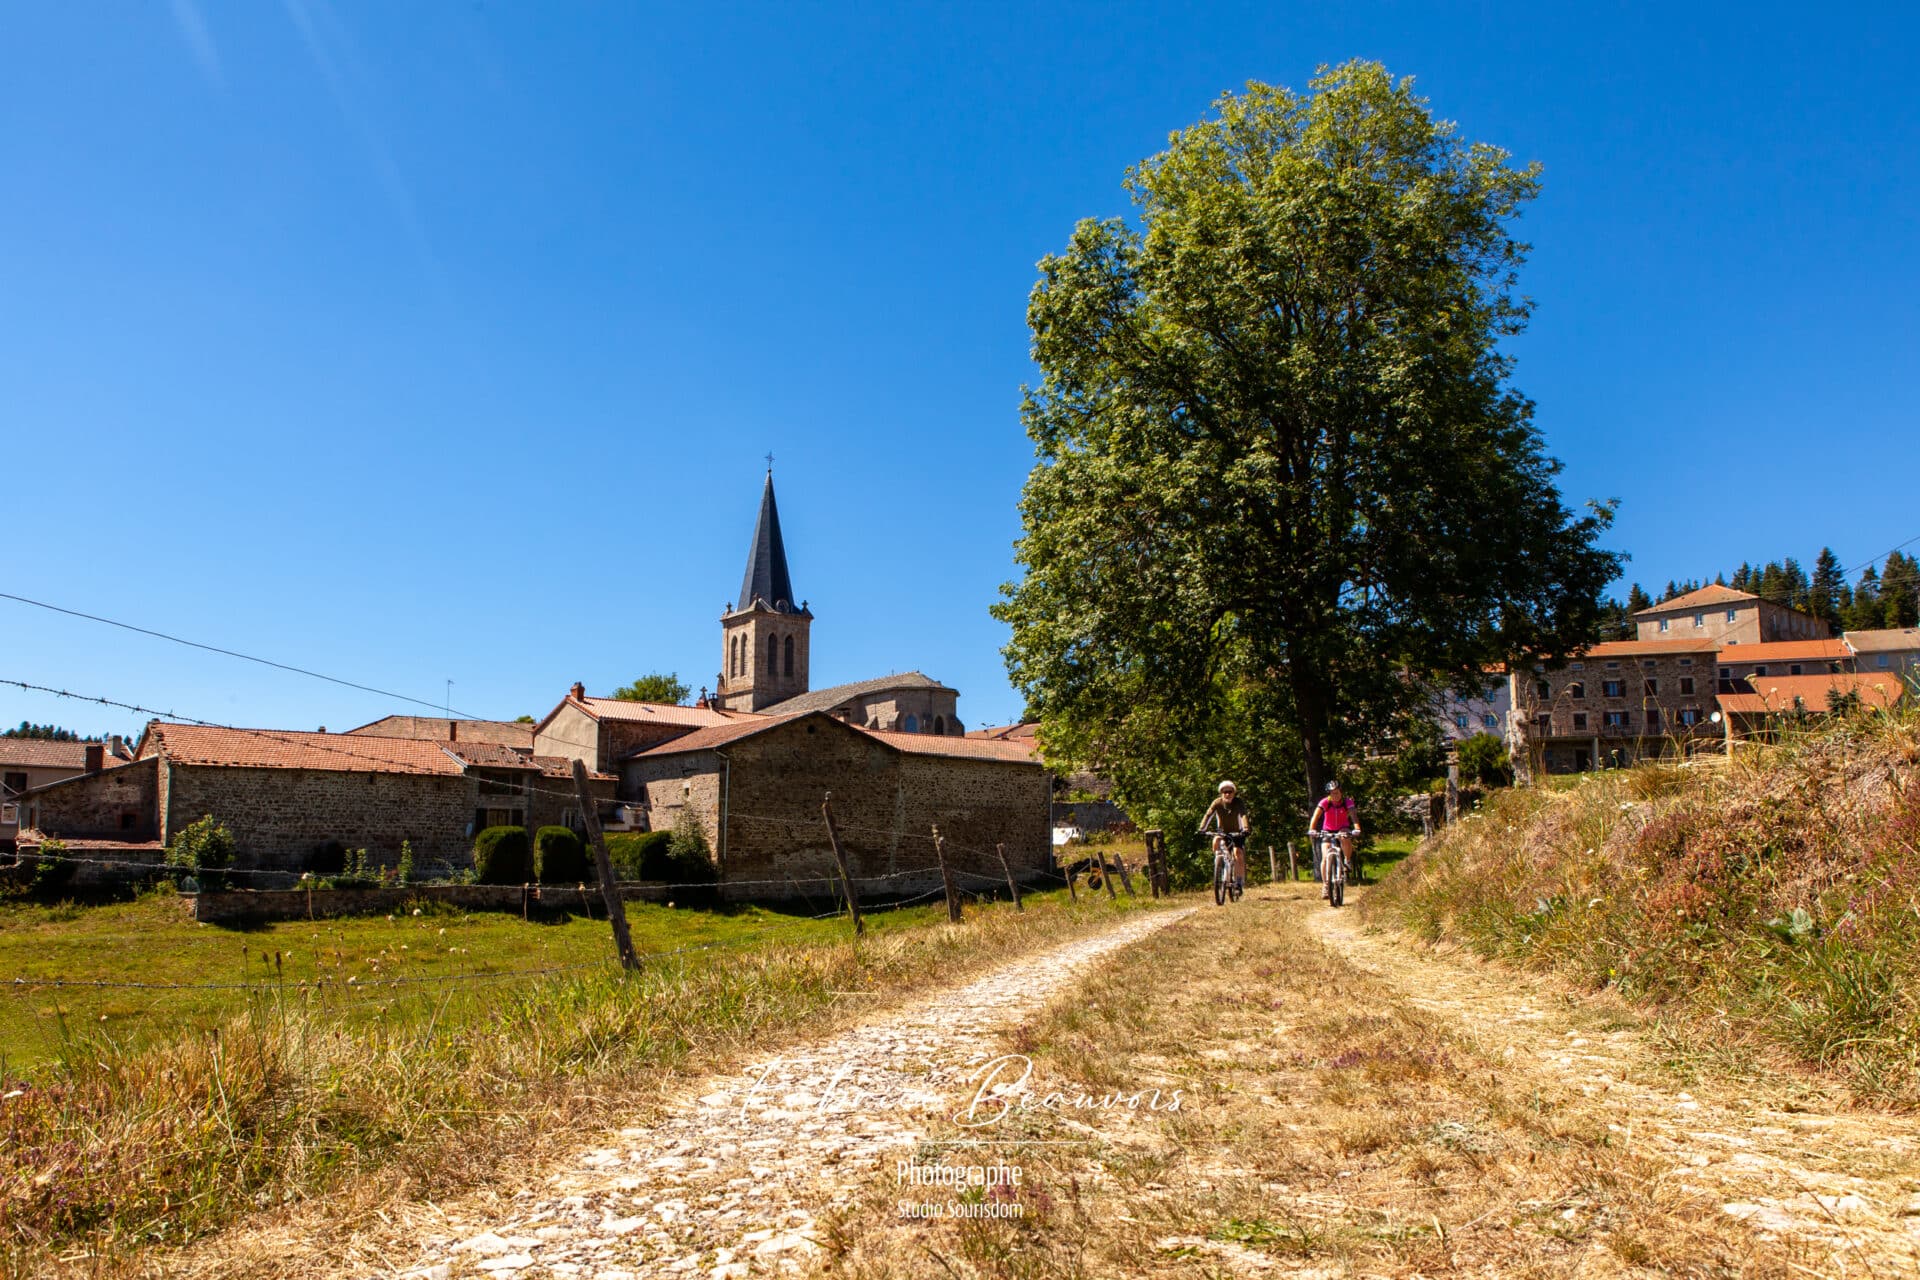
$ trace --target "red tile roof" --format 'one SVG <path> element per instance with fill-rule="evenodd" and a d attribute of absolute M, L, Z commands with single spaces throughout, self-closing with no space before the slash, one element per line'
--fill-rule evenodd
<path fill-rule="evenodd" d="M 698 730 L 663 744 L 631 753 L 627 759 L 665 757 L 723 747 L 785 724 L 813 716 L 905 753 L 1021 763 L 1036 762 L 1030 747 L 1017 743 L 927 734 L 876 731 L 850 725 L 821 711 L 779 716 L 754 715 L 741 723 Z"/>
<path fill-rule="evenodd" d="M 154 722 L 141 743 L 141 755 L 160 754 L 175 764 L 259 768 L 293 768 L 341 772 L 370 772 L 454 776 L 464 773 L 464 766 L 444 749 L 447 744 L 425 740 L 280 730 L 229 728 Z"/>
<path fill-rule="evenodd" d="M 0 738 L 0 764 L 26 768 L 70 768 L 76 772 L 84 770 L 86 750 L 89 745 L 99 747 L 100 743 L 62 742 L 39 739 L 15 738 Z M 107 756 L 105 763 L 110 765 L 123 762 Z"/>
<path fill-rule="evenodd" d="M 1721 606 L 1762 599 L 1754 594 L 1715 584 L 1714 583 L 1636 612 L 1633 616 L 1639 617 L 1667 612 Z"/>
<path fill-rule="evenodd" d="M 970 739 L 986 739 L 1006 741 L 1032 741 L 1036 739 L 1038 722 L 1022 722 L 1013 724 L 968 731 L 965 736 Z"/>
<path fill-rule="evenodd" d="M 1666 639 L 1605 642 L 1593 646 L 1582 654 L 1576 655 L 1574 659 L 1652 657 L 1670 654 L 1713 654 L 1720 648 L 1718 642 L 1711 640 Z"/>
<path fill-rule="evenodd" d="M 1720 695 L 1718 701 L 1723 714 L 1757 714 L 1786 712 L 1798 709 L 1816 713 L 1828 711 L 1830 692 L 1857 693 L 1865 706 L 1887 707 L 1899 702 L 1906 688 L 1898 677 L 1887 673 L 1869 673 L 1826 673 L 1796 676 L 1747 677 L 1747 682 L 1755 692 Z"/>
<path fill-rule="evenodd" d="M 1843 641 L 1835 639 L 1782 641 L 1722 646 L 1719 658 L 1721 664 L 1739 664 L 1808 661 L 1819 662 L 1844 661 L 1852 656 Z"/>

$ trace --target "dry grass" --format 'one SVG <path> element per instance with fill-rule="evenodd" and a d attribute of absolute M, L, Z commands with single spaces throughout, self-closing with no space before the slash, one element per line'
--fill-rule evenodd
<path fill-rule="evenodd" d="M 1623 1147 L 1604 1102 L 1512 1066 L 1492 1049 L 1409 1007 L 1396 991 L 1306 936 L 1303 912 L 1321 909 L 1310 885 L 1262 888 L 1240 907 L 1205 911 L 1136 947 L 1079 997 L 1040 1013 L 1008 1035 L 1008 1049 L 1032 1057 L 1038 1087 L 1130 1092 L 1154 1086 L 1186 1090 L 1178 1112 L 1127 1110 L 1019 1118 L 993 1128 L 988 1148 L 925 1148 L 922 1158 L 966 1164 L 999 1160 L 1022 1167 L 1021 1219 L 902 1219 L 891 1175 L 834 1217 L 829 1237 L 832 1274 L 859 1277 L 1341 1275 L 1694 1275 L 1787 1276 L 1815 1258 L 1791 1243 L 1760 1244 L 1707 1197 L 1667 1178 L 1660 1165 Z"/>
<path fill-rule="evenodd" d="M 215 1030 L 137 1049 L 103 1043 L 75 1049 L 2 1100 L 7 1141 L 0 1151 L 0 1268 L 7 1274 L 142 1273 L 149 1251 L 186 1242 L 252 1213 L 304 1224 L 303 1233 L 325 1235 L 401 1200 L 436 1197 L 467 1189 L 656 1097 L 664 1079 L 866 1013 L 883 999 L 1112 922 L 1115 907 L 1104 900 L 1072 906 L 1058 893 L 1028 897 L 1028 911 L 975 905 L 960 929 L 916 913 L 860 940 L 786 941 L 777 932 L 751 946 L 690 953 L 651 964 L 635 979 L 606 970 L 512 987 L 449 987 L 428 1004 L 384 1020 L 344 1017 L 309 994 L 257 1000 Z M 287 1254 L 242 1246 L 211 1269 L 282 1274 Z M 165 1264 L 169 1274 L 224 1256 L 216 1250 Z"/>
<path fill-rule="evenodd" d="M 1395 923 L 1431 941 L 1456 939 L 1486 956 L 1559 972 L 1592 989 L 1607 987 L 1671 1014 L 1673 1039 L 1754 1063 L 1785 1056 L 1843 1079 L 1860 1098 L 1907 1106 L 1920 1102 L 1920 716 L 1864 714 L 1789 736 L 1777 746 L 1742 748 L 1731 761 L 1685 767 L 1658 765 L 1584 778 L 1569 786 L 1505 793 L 1431 843 L 1385 882 L 1364 908 L 1369 920 Z"/>

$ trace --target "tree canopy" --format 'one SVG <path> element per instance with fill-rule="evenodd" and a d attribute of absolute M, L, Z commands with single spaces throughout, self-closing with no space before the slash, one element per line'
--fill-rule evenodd
<path fill-rule="evenodd" d="M 610 696 L 615 699 L 642 702 L 677 705 L 683 704 L 691 692 L 690 686 L 678 678 L 677 673 L 659 673 L 655 672 L 640 677 L 630 684 L 614 690 Z"/>
<path fill-rule="evenodd" d="M 1025 391 L 1022 416 L 1038 456 L 1022 497 L 1021 578 L 995 610 L 1012 628 L 1008 669 L 1042 719 L 1042 744 L 1054 759 L 1104 765 L 1123 801 L 1139 809 L 1196 807 L 1229 770 L 1256 808 L 1320 790 L 1334 760 L 1425 710 L 1432 683 L 1479 687 L 1489 664 L 1589 641 L 1599 628 L 1599 590 L 1617 573 L 1618 557 L 1595 546 L 1611 504 L 1574 514 L 1562 504 L 1526 398 L 1511 387 L 1499 340 L 1522 330 L 1530 306 L 1514 289 L 1526 249 L 1510 226 L 1540 185 L 1537 166 L 1515 167 L 1499 148 L 1464 141 L 1377 63 L 1353 62 L 1320 73 L 1306 94 L 1258 83 L 1217 100 L 1215 116 L 1182 131 L 1126 178 L 1138 220 L 1082 220 L 1063 253 L 1045 258 L 1027 310 L 1041 382 Z"/>

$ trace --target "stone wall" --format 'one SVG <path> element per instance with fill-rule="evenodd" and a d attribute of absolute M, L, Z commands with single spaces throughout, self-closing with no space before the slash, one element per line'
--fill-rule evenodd
<path fill-rule="evenodd" d="M 623 773 L 623 795 L 647 797 L 655 828 L 668 827 L 683 809 L 694 812 L 707 832 L 734 898 L 822 895 L 837 871 L 821 813 L 822 798 L 830 791 L 843 848 L 863 894 L 921 893 L 939 886 L 931 830 L 937 823 L 947 839 L 950 862 L 959 870 L 1004 881 L 994 845 L 1004 843 L 1014 873 L 1028 878 L 1051 865 L 1048 776 L 1038 763 L 985 761 L 903 753 L 821 715 L 778 726 L 725 747 L 725 758 L 712 751 L 631 760 Z"/>
<path fill-rule="evenodd" d="M 127 840 L 147 840 L 162 838 L 155 819 L 158 812 L 158 761 L 151 758 L 54 783 L 31 794 L 23 803 L 24 826 L 36 827 L 50 836 L 69 838 L 109 838 Z"/>
<path fill-rule="evenodd" d="M 1543 670 L 1536 668 L 1514 675 L 1515 709 L 1528 717 L 1532 740 L 1544 746 L 1547 771 L 1558 773 L 1666 754 L 1720 737 L 1718 728 L 1709 721 L 1716 704 L 1717 672 L 1712 649 L 1696 652 L 1590 657 Z"/>
<path fill-rule="evenodd" d="M 172 763 L 166 811 L 167 830 L 176 830 L 209 813 L 230 829 L 237 843 L 236 867 L 300 872 L 320 846 L 334 840 L 350 849 L 364 848 L 379 866 L 397 863 L 402 840 L 410 841 L 416 861 L 464 866 L 471 862 L 471 824 L 476 803 L 476 787 L 472 777 L 285 769 L 192 766 Z"/>
<path fill-rule="evenodd" d="M 451 719 L 440 717 L 394 715 L 347 732 L 356 735 L 393 737 L 459 743 L 485 743 L 530 750 L 534 742 L 534 725 L 486 720 Z"/>
<path fill-rule="evenodd" d="M 600 723 L 576 703 L 567 701 L 558 708 L 551 719 L 534 737 L 534 754 L 583 759 L 591 771 L 609 770 L 609 762 L 603 759 L 600 749 Z"/>

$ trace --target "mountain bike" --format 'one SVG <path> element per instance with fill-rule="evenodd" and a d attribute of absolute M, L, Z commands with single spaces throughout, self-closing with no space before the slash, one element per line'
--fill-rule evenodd
<path fill-rule="evenodd" d="M 1327 867 L 1325 874 L 1327 899 L 1334 908 L 1342 907 L 1344 899 L 1344 889 L 1347 879 L 1347 860 L 1341 849 L 1339 832 L 1317 831 L 1313 833 L 1316 856 L 1316 866 Z M 1328 859 L 1329 852 L 1333 855 Z"/>
<path fill-rule="evenodd" d="M 1214 854 L 1213 886 L 1216 905 L 1223 905 L 1229 900 L 1237 902 L 1242 896 L 1244 885 L 1239 871 L 1234 842 L 1216 834 Z"/>

